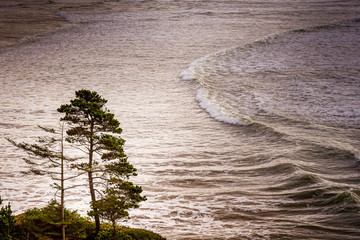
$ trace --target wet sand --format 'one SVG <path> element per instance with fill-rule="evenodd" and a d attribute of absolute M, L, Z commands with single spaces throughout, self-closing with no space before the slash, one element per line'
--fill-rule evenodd
<path fill-rule="evenodd" d="M 67 0 L 7 0 L 3 1 L 0 1 L 0 48 L 20 43 L 27 40 L 35 39 L 40 36 L 59 30 L 59 29 L 68 27 L 79 22 L 77 19 L 71 19 L 66 16 L 73 11 L 77 11 L 88 10 L 92 8 L 101 8 L 101 1 L 95 0 L 77 0 L 73 1 Z"/>

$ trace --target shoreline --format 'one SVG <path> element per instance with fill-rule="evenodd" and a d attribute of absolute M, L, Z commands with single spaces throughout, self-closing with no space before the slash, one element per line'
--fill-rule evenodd
<path fill-rule="evenodd" d="M 104 1 L 98 0 L 77 0 L 73 1 L 65 0 L 34 0 L 30 1 L 22 0 L 7 0 L 5 1 L 0 1 L 0 48 L 3 48 L 16 45 L 45 35 L 54 32 L 61 30 L 81 22 L 73 19 L 69 19 L 66 14 L 68 10 L 77 10 L 81 11 L 81 8 L 95 8 Z"/>

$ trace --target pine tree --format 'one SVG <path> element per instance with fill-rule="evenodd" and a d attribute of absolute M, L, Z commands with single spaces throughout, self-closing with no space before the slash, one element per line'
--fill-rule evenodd
<path fill-rule="evenodd" d="M 120 191 L 119 186 L 113 184 L 114 181 L 125 182 L 123 180 L 136 175 L 136 169 L 127 161 L 127 157 L 124 152 L 123 147 L 125 140 L 120 137 L 122 131 L 119 121 L 115 119 L 113 114 L 104 106 L 108 102 L 94 91 L 84 90 L 75 91 L 76 98 L 70 101 L 70 104 L 61 105 L 57 111 L 66 115 L 60 120 L 68 123 L 69 127 L 66 140 L 74 146 L 86 154 L 86 160 L 79 162 L 74 165 L 80 171 L 87 173 L 92 209 L 89 214 L 94 217 L 97 231 L 100 232 L 100 216 L 105 209 L 98 204 L 111 195 L 106 194 L 107 189 L 112 189 L 115 191 Z M 102 197 L 102 192 L 105 190 L 106 197 Z M 141 192 L 141 187 L 135 186 Z M 146 199 L 144 197 L 140 197 L 141 201 Z M 97 200 L 100 196 L 103 200 Z M 128 197 L 125 201 L 130 201 Z M 123 211 L 121 207 L 119 212 Z M 126 205 L 123 209 L 127 209 Z"/>
<path fill-rule="evenodd" d="M 140 195 L 142 192 L 142 188 L 133 184 L 132 182 L 128 181 L 131 175 L 136 175 L 135 170 L 131 164 L 126 161 L 120 161 L 111 163 L 105 166 L 107 172 L 109 176 L 108 183 L 106 188 L 103 192 L 102 198 L 96 202 L 92 202 L 92 208 L 93 210 L 89 212 L 89 216 L 99 215 L 103 219 L 110 221 L 113 227 L 113 234 L 115 237 L 116 229 L 116 225 L 117 221 L 129 217 L 128 209 L 135 208 L 139 207 L 138 203 L 146 200 L 146 197 Z"/>
<path fill-rule="evenodd" d="M 66 157 L 64 154 L 64 125 L 61 125 L 60 131 L 54 130 L 56 129 L 38 126 L 49 135 L 37 138 L 37 143 L 32 144 L 21 142 L 23 143 L 17 143 L 10 139 L 6 139 L 15 146 L 27 152 L 31 159 L 27 158 L 24 158 L 25 162 L 30 165 L 30 170 L 23 173 L 32 173 L 36 175 L 50 175 L 55 182 L 52 186 L 60 192 L 61 220 L 61 229 L 62 239 L 66 240 L 65 227 L 66 227 L 64 210 L 65 208 L 65 190 L 75 187 L 73 186 L 65 188 L 65 181 L 75 178 L 80 175 L 73 175 L 65 177 L 64 167 L 67 164 L 76 160 L 74 158 Z"/>

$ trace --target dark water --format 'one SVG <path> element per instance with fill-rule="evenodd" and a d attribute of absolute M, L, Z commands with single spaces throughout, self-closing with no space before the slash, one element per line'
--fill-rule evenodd
<path fill-rule="evenodd" d="M 60 14 L 75 23 L 72 28 L 0 51 L 1 108 L 0 131 L 2 137 L 31 140 L 39 134 L 36 124 L 56 125 L 59 116 L 56 112 L 57 107 L 73 98 L 75 89 L 86 88 L 97 91 L 108 100 L 110 109 L 122 123 L 128 158 L 138 169 L 139 175 L 134 181 L 143 186 L 148 199 L 140 209 L 132 212 L 132 220 L 125 224 L 155 230 L 170 239 L 358 239 L 360 235 L 360 172 L 359 163 L 360 147 L 360 64 L 359 59 L 360 25 L 357 19 L 360 9 L 358 1 L 308 1 L 134 1 L 106 2 L 98 10 L 76 9 L 65 10 Z M 1 154 L 0 183 L 1 196 L 10 201 L 17 213 L 29 208 L 45 204 L 54 194 L 47 179 L 22 176 L 20 172 L 25 166 L 21 159 L 25 155 L 16 151 L 2 138 L 0 145 Z M 89 197 L 85 188 L 68 192 L 67 205 L 85 214 Z"/>

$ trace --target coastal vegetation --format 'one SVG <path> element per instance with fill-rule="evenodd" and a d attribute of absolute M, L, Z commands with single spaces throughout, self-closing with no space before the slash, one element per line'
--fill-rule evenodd
<path fill-rule="evenodd" d="M 61 230 L 61 205 L 55 201 L 50 201 L 48 205 L 42 208 L 35 208 L 27 210 L 25 213 L 15 216 L 12 213 L 10 204 L 2 207 L 0 211 L 0 240 L 58 240 L 62 239 Z M 71 240 L 157 240 L 166 240 L 158 234 L 147 230 L 130 228 L 116 225 L 116 230 L 114 235 L 112 224 L 103 222 L 101 225 L 101 230 L 97 234 L 95 223 L 90 218 L 82 216 L 75 211 L 65 209 L 66 239 Z"/>
<path fill-rule="evenodd" d="M 2 208 L 1 226 L 7 229 L 6 233 L 8 237 L 3 239 L 12 239 L 10 234 L 16 220 L 18 237 L 13 239 L 132 239 L 162 239 L 157 235 L 146 231 L 126 228 L 117 226 L 118 221 L 129 218 L 129 209 L 138 208 L 141 201 L 145 201 L 146 197 L 141 195 L 142 188 L 132 183 L 129 178 L 137 175 L 136 170 L 128 161 L 123 148 L 125 141 L 120 135 L 122 131 L 120 124 L 105 106 L 107 100 L 101 97 L 98 93 L 84 89 L 75 92 L 76 98 L 58 108 L 58 112 L 66 114 L 61 119 L 60 130 L 44 127 L 39 127 L 48 134 L 44 137 L 39 137 L 36 143 L 18 143 L 11 139 L 8 139 L 13 145 L 27 152 L 31 158 L 24 159 L 31 169 L 26 173 L 33 173 L 39 175 L 50 175 L 55 182 L 52 186 L 60 193 L 60 203 L 53 199 L 46 207 L 40 209 L 36 208 L 29 210 L 15 220 L 9 217 L 11 213 L 10 205 Z M 77 178 L 86 174 L 91 201 L 88 216 L 94 218 L 94 223 L 88 218 L 82 217 L 75 211 L 65 209 L 65 190 L 78 187 L 84 187 L 83 183 L 74 183 Z M 72 180 L 73 185 L 65 185 L 66 180 Z M 64 148 L 65 141 L 68 148 Z M 71 169 L 66 173 L 64 169 Z M 101 223 L 100 219 L 106 221 Z"/>
<path fill-rule="evenodd" d="M 4 206 L 1 207 L 0 212 L 0 239 L 2 240 L 2 239 L 6 240 L 11 239 L 15 223 L 14 217 L 12 214 L 11 206 L 10 203 L 8 205 Z M 0 195 L 0 205 L 1 205 L 3 201 Z"/>

